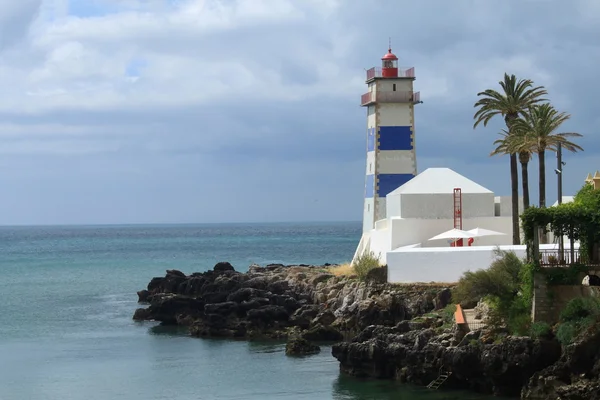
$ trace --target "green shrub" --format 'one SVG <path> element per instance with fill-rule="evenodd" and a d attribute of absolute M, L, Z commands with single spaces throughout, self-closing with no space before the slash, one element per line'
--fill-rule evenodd
<path fill-rule="evenodd" d="M 577 321 L 592 316 L 600 315 L 600 299 L 589 297 L 580 297 L 569 301 L 560 314 L 560 321 L 562 322 Z"/>
<path fill-rule="evenodd" d="M 380 267 L 379 257 L 375 256 L 373 252 L 365 252 L 356 258 L 356 259 L 353 263 L 353 268 L 359 280 L 364 281 L 370 271 L 376 268 Z"/>
<path fill-rule="evenodd" d="M 598 321 L 600 317 L 600 300 L 596 298 L 582 298 L 572 299 L 562 311 L 560 317 L 560 323 L 557 330 L 556 335 L 558 339 L 563 345 L 567 345 L 573 342 L 576 337 Z"/>
<path fill-rule="evenodd" d="M 531 325 L 531 305 L 533 293 L 533 281 L 534 265 L 525 264 L 515 253 L 497 250 L 495 259 L 487 270 L 467 271 L 460 280 L 453 293 L 454 298 L 462 304 L 474 304 L 483 298 L 490 308 L 487 324 L 496 327 L 505 325 L 512 334 L 521 335 L 529 335 Z"/>
<path fill-rule="evenodd" d="M 501 301 L 508 301 L 512 300 L 519 290 L 520 280 L 519 274 L 523 266 L 523 261 L 518 258 L 514 252 L 508 252 L 497 250 L 495 259 L 488 269 L 483 269 L 475 271 L 467 271 L 460 279 L 457 286 L 454 290 L 453 296 L 459 303 L 474 303 L 487 296 L 492 296 L 497 298 Z"/>
<path fill-rule="evenodd" d="M 531 337 L 535 339 L 545 338 L 549 338 L 552 337 L 552 330 L 551 326 L 547 323 L 543 322 L 536 322 L 531 325 L 530 334 Z"/>

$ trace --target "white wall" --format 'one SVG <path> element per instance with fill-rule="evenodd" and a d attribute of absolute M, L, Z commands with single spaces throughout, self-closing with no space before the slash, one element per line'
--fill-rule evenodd
<path fill-rule="evenodd" d="M 366 198 L 364 199 L 363 222 L 363 233 L 369 231 L 373 229 L 374 223 L 374 198 Z"/>
<path fill-rule="evenodd" d="M 380 262 L 384 264 L 387 263 L 387 255 L 391 250 L 391 236 L 388 228 L 378 230 L 372 230 L 370 233 L 370 249 L 375 255 L 380 257 Z"/>
<path fill-rule="evenodd" d="M 479 247 L 445 248 L 410 248 L 392 251 L 387 254 L 388 276 L 388 282 L 393 283 L 438 282 L 450 283 L 458 281 L 464 272 L 488 268 L 496 256 L 494 251 L 499 247 L 493 246 L 481 246 Z M 526 246 L 500 246 L 500 250 L 514 251 L 521 259 L 526 257 Z"/>
<path fill-rule="evenodd" d="M 496 196 L 494 201 L 498 202 L 497 211 L 500 212 L 495 214 L 499 216 L 507 217 L 512 215 L 512 200 L 511 196 Z M 519 216 L 523 211 L 524 207 L 523 206 L 523 198 L 519 196 Z"/>
<path fill-rule="evenodd" d="M 401 198 L 400 194 L 388 194 L 386 197 L 386 218 L 390 219 L 396 217 L 400 217 L 401 213 Z"/>
<path fill-rule="evenodd" d="M 392 250 L 404 246 L 420 243 L 425 247 L 450 246 L 447 242 L 443 240 L 429 241 L 428 239 L 448 230 L 453 229 L 453 219 L 413 219 L 391 218 L 391 241 L 390 245 Z M 472 246 L 499 245 L 507 245 L 512 244 L 512 226 L 510 217 L 482 217 L 478 218 L 467 218 L 463 219 L 463 230 L 468 230 L 476 228 L 482 228 L 504 233 L 506 235 L 476 238 Z"/>
<path fill-rule="evenodd" d="M 454 214 L 454 197 L 452 193 L 429 194 L 409 194 L 401 193 L 401 211 L 399 216 L 403 218 L 424 218 L 429 219 L 444 218 L 448 218 L 452 219 Z M 494 193 L 462 193 L 462 208 L 463 218 L 482 217 L 491 217 L 495 216 Z M 391 201 L 397 201 L 396 195 Z"/>

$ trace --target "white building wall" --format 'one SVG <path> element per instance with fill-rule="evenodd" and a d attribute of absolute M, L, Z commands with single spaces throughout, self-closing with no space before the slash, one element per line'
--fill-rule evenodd
<path fill-rule="evenodd" d="M 488 268 L 496 256 L 495 252 L 498 246 L 481 246 L 477 247 L 447 248 L 414 248 L 392 251 L 387 254 L 388 276 L 388 282 L 393 283 L 437 282 L 450 283 L 457 282 L 465 272 Z M 519 258 L 526 258 L 526 246 L 508 246 L 499 246 L 500 250 L 513 251 Z"/>
<path fill-rule="evenodd" d="M 421 243 L 422 247 L 449 247 L 448 242 L 443 240 L 430 241 L 427 239 L 454 228 L 453 219 L 414 219 L 392 218 L 390 222 L 391 228 L 391 248 L 392 250 L 405 246 Z M 476 228 L 482 228 L 504 233 L 506 235 L 498 236 L 491 236 L 476 238 L 472 246 L 497 245 L 507 245 L 512 244 L 511 227 L 511 217 L 480 217 L 478 218 L 467 218 L 463 219 L 463 230 L 468 230 Z"/>
<path fill-rule="evenodd" d="M 512 251 L 521 259 L 526 259 L 526 246 L 504 245 L 506 246 L 486 246 L 454 248 L 405 248 L 392 251 L 387 254 L 388 282 L 393 283 L 414 283 L 418 282 L 425 283 L 434 282 L 453 283 L 458 281 L 465 272 L 489 268 L 491 264 L 496 258 L 497 249 L 504 251 Z M 556 245 L 546 245 L 542 244 L 539 249 L 557 249 Z M 569 248 L 568 244 L 565 248 Z"/>
<path fill-rule="evenodd" d="M 364 201 L 363 224 L 363 232 L 369 231 L 373 228 L 375 220 L 374 217 L 374 198 L 365 198 Z"/>
<path fill-rule="evenodd" d="M 401 203 L 401 211 L 399 216 L 403 218 L 453 218 L 454 210 L 454 199 L 453 194 L 399 194 L 402 198 Z M 494 210 L 494 193 L 462 193 L 462 208 L 463 218 L 480 217 L 492 217 L 495 215 Z M 398 196 L 394 196 L 390 201 L 396 201 Z"/>
<path fill-rule="evenodd" d="M 511 196 L 495 196 L 496 206 L 496 215 L 501 216 L 512 216 L 512 200 Z M 519 215 L 521 215 L 524 209 L 523 198 L 519 196 Z"/>
<path fill-rule="evenodd" d="M 372 230 L 370 234 L 371 241 L 370 245 L 370 249 L 374 254 L 374 255 L 379 257 L 380 262 L 385 265 L 387 261 L 386 255 L 391 251 L 391 236 L 388 227 L 380 230 L 376 229 Z"/>
<path fill-rule="evenodd" d="M 389 194 L 386 198 L 386 217 L 389 219 L 396 217 L 397 218 L 401 216 L 401 194 Z"/>

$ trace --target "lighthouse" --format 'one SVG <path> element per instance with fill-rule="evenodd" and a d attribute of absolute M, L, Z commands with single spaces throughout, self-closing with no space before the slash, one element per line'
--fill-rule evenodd
<path fill-rule="evenodd" d="M 417 174 L 417 168 L 415 146 L 414 105 L 420 103 L 420 92 L 414 92 L 413 86 L 415 78 L 414 68 L 402 69 L 398 67 L 398 58 L 392 51 L 391 46 L 382 58 L 381 67 L 375 67 L 366 71 L 367 92 L 361 96 L 361 105 L 367 109 L 366 154 L 367 152 L 363 220 L 363 233 L 373 229 L 376 221 L 386 218 L 386 195 L 411 179 Z"/>

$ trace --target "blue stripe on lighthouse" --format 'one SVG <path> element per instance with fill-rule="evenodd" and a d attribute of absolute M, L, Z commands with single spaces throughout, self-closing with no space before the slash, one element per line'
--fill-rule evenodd
<path fill-rule="evenodd" d="M 379 126 L 378 145 L 379 150 L 413 150 L 412 130 L 411 126 Z"/>
<path fill-rule="evenodd" d="M 376 150 L 375 149 L 375 145 L 376 141 L 375 134 L 375 128 L 368 128 L 367 143 L 367 150 L 368 152 Z"/>
<path fill-rule="evenodd" d="M 404 184 L 415 176 L 412 174 L 378 174 L 378 180 L 377 195 L 380 197 L 384 197 L 391 192 Z"/>
<path fill-rule="evenodd" d="M 375 178 L 374 174 L 369 174 L 371 175 L 366 175 L 365 192 L 365 198 L 372 198 L 374 197 L 375 187 Z"/>

